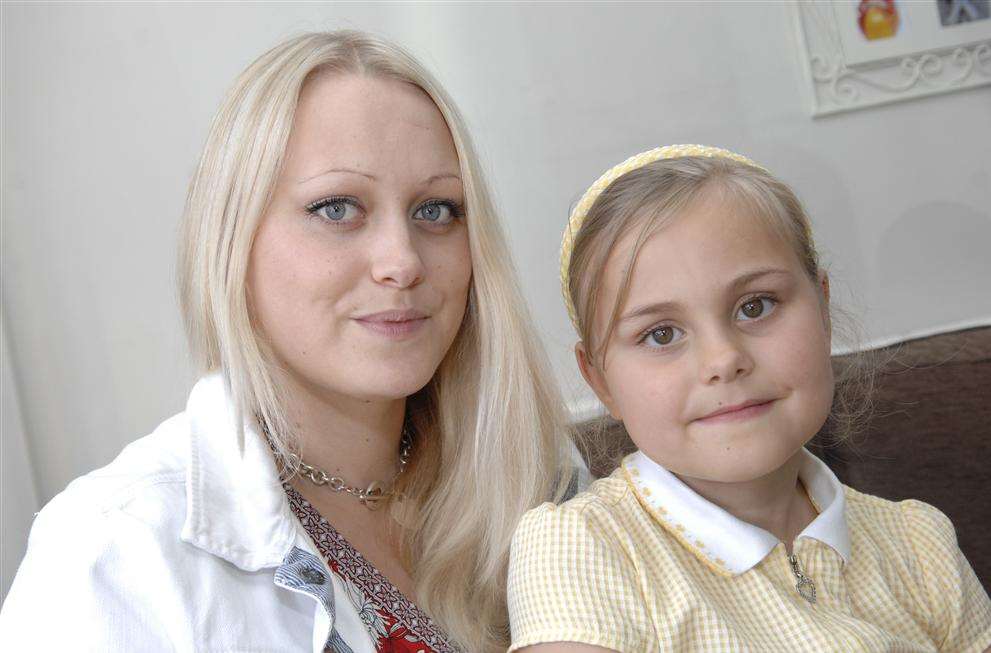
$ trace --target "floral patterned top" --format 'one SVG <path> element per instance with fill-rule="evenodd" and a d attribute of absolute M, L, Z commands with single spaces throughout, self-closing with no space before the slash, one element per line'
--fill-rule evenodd
<path fill-rule="evenodd" d="M 461 651 L 436 624 L 368 561 L 289 484 L 285 482 L 284 487 L 292 509 L 332 571 L 342 580 L 349 596 L 370 635 L 378 653 L 456 653 Z"/>

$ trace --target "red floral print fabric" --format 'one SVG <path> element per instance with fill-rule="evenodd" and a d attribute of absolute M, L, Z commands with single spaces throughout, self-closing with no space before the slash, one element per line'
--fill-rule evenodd
<path fill-rule="evenodd" d="M 290 485 L 284 484 L 291 508 L 332 570 L 343 582 L 350 598 L 375 643 L 377 653 L 457 653 L 461 650 L 450 641 L 445 633 L 367 560 Z"/>

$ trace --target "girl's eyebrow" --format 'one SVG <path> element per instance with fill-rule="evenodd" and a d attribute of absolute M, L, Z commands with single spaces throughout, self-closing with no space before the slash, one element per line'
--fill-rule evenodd
<path fill-rule="evenodd" d="M 649 315 L 668 313 L 679 310 L 682 305 L 675 301 L 664 301 L 642 305 L 626 313 L 620 318 L 618 322 L 626 322 Z M 760 268 L 739 275 L 730 282 L 727 287 L 731 290 L 735 290 L 761 278 L 768 276 L 785 275 L 790 277 L 791 272 L 782 268 Z"/>
<path fill-rule="evenodd" d="M 649 315 L 674 312 L 681 306 L 678 302 L 666 301 L 667 302 L 650 303 L 639 307 L 625 314 L 620 318 L 619 322 L 627 322 Z"/>
<path fill-rule="evenodd" d="M 762 277 L 774 275 L 788 275 L 792 274 L 788 270 L 780 268 L 760 268 L 758 269 L 744 273 L 735 278 L 729 285 L 730 288 L 735 289 L 746 285 Z"/>

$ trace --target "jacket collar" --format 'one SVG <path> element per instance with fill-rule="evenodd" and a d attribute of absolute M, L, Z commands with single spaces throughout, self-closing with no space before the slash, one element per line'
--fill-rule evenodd
<path fill-rule="evenodd" d="M 622 464 L 623 472 L 638 498 L 652 516 L 684 546 L 709 567 L 725 576 L 742 574 L 761 562 L 780 541 L 770 532 L 741 520 L 697 494 L 673 474 L 639 451 L 625 458 Z M 795 539 L 810 538 L 820 541 L 835 550 L 845 562 L 849 561 L 851 548 L 845 513 L 845 501 L 843 487 L 829 467 L 803 448 L 799 477 L 819 514 Z"/>
<path fill-rule="evenodd" d="M 245 422 L 243 443 L 239 443 L 234 405 L 227 384 L 219 372 L 201 379 L 193 388 L 187 404 L 186 414 L 189 424 L 189 455 L 186 477 L 187 516 L 181 532 L 182 540 L 220 557 L 247 571 L 279 566 L 289 553 L 296 539 L 296 532 L 291 512 L 269 447 L 251 420 Z"/>

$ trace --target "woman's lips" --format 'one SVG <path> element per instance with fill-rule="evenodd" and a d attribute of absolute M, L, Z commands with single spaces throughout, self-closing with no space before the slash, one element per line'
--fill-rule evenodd
<path fill-rule="evenodd" d="M 772 399 L 770 400 L 762 400 L 747 402 L 733 406 L 726 407 L 694 421 L 705 424 L 710 424 L 744 420 L 758 416 L 767 412 L 776 400 Z"/>
<path fill-rule="evenodd" d="M 411 336 L 420 330 L 430 317 L 424 313 L 417 310 L 406 309 L 385 311 L 353 318 L 360 325 L 373 332 L 387 337 L 400 339 Z"/>

